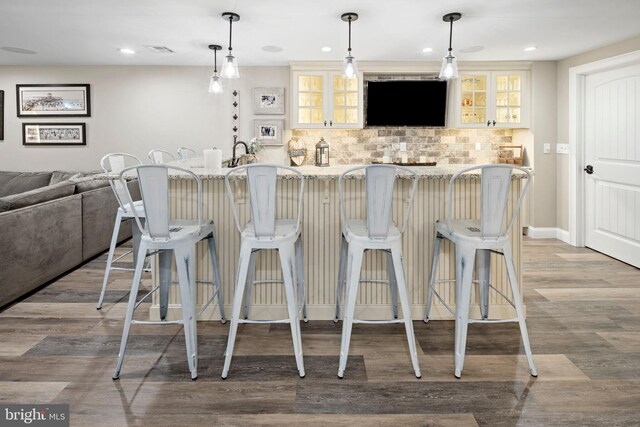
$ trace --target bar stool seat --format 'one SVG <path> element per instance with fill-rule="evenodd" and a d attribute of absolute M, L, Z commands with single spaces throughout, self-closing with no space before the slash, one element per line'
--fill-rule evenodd
<path fill-rule="evenodd" d="M 482 236 L 480 220 L 453 220 L 449 226 L 445 221 L 437 220 L 436 223 L 436 232 L 450 240 L 466 240 L 475 242 L 479 239 L 482 239 Z M 495 237 L 497 238 L 491 240 L 491 245 L 508 240 L 509 236 L 505 234 L 506 235 Z"/>

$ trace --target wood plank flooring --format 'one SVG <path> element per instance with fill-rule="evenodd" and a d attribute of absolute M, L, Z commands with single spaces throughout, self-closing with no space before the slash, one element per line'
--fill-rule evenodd
<path fill-rule="evenodd" d="M 189 380 L 182 327 L 134 325 L 120 381 L 110 379 L 118 348 L 130 279 L 129 272 L 114 272 L 103 310 L 94 310 L 102 280 L 105 255 L 96 259 L 0 313 L 0 403 L 70 403 L 72 426 L 252 425 L 419 426 L 640 426 L 640 270 L 587 249 L 572 247 L 555 240 L 525 240 L 524 246 L 524 282 L 530 337 L 539 374 L 537 380 L 529 376 L 517 324 L 471 325 L 462 380 L 453 378 L 453 321 L 414 322 L 423 379 L 413 377 L 402 325 L 355 325 L 345 380 L 336 378 L 342 324 L 316 320 L 302 326 L 306 378 L 298 379 L 288 325 L 241 325 L 228 380 L 220 380 L 228 327 L 217 322 L 199 322 L 199 343 L 199 379 Z M 151 287 L 147 275 L 140 296 Z"/>

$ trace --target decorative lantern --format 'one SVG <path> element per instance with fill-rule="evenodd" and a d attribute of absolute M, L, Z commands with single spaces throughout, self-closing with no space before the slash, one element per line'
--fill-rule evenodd
<path fill-rule="evenodd" d="M 319 167 L 326 167 L 330 166 L 329 163 L 329 146 L 327 142 L 321 137 L 320 141 L 316 144 L 315 149 L 315 165 Z"/>

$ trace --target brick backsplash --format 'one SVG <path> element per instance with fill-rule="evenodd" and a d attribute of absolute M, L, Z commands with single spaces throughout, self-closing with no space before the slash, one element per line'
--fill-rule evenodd
<path fill-rule="evenodd" d="M 330 146 L 330 164 L 368 164 L 374 161 L 381 162 L 385 149 L 390 151 L 394 161 L 400 162 L 399 143 L 406 142 L 409 162 L 418 162 L 421 156 L 425 156 L 429 162 L 435 161 L 439 164 L 467 164 L 496 163 L 500 152 L 504 158 L 505 154 L 501 149 L 502 145 L 512 145 L 512 129 L 466 129 L 395 127 L 368 127 L 364 129 L 353 130 L 321 129 L 292 129 L 292 137 L 304 142 L 308 153 L 305 164 L 314 164 L 315 145 L 322 136 Z M 480 150 L 475 149 L 479 142 Z"/>

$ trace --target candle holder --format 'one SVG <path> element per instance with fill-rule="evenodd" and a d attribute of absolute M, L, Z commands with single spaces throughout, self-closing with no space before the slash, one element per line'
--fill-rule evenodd
<path fill-rule="evenodd" d="M 330 166 L 329 161 L 329 146 L 322 136 L 320 140 L 315 147 L 315 166 L 322 167 L 326 167 Z"/>

